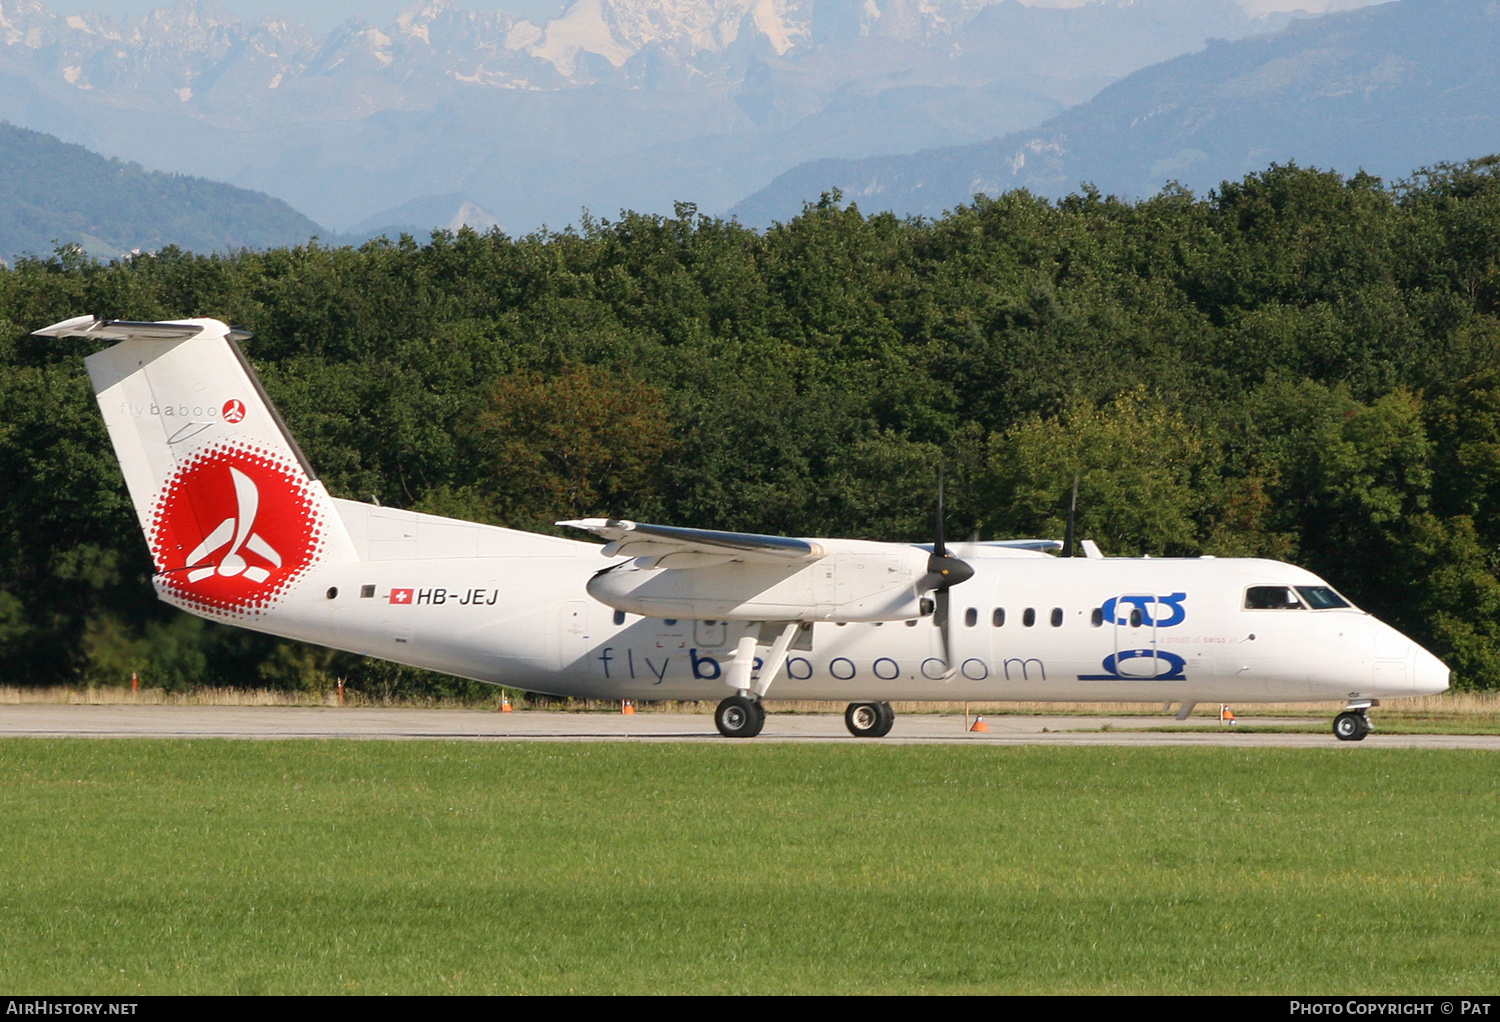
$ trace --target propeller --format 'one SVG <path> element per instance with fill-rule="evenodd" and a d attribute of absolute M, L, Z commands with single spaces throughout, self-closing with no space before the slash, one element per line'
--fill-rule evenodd
<path fill-rule="evenodd" d="M 1067 521 L 1063 552 L 1059 556 L 1066 557 L 1073 557 L 1075 546 L 1075 521 L 1079 479 L 1080 474 L 1076 473 L 1073 481 L 1072 496 Z"/>
<path fill-rule="evenodd" d="M 931 591 L 934 595 L 934 621 L 940 632 L 944 664 L 948 666 L 946 676 L 951 676 L 955 669 L 951 661 L 951 626 L 949 590 L 972 577 L 975 571 L 966 561 L 947 553 L 944 530 L 943 485 L 941 467 L 939 471 L 933 550 L 928 560 L 926 573 L 918 583 L 918 591 Z"/>

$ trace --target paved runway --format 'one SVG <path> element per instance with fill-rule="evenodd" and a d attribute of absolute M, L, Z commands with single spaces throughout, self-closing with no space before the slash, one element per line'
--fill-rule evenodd
<path fill-rule="evenodd" d="M 708 714 L 656 713 L 574 713 L 530 710 L 504 714 L 489 711 L 410 709 L 92 705 L 31 705 L 0 706 L 0 736 L 291 739 L 437 739 L 497 741 L 721 741 Z M 1180 725 L 1170 717 L 987 715 L 988 733 L 965 732 L 962 714 L 903 714 L 885 739 L 853 739 L 845 729 L 841 714 L 772 713 L 758 741 L 923 743 L 1200 746 L 1207 745 L 1367 748 L 1455 748 L 1500 750 L 1500 736 L 1388 735 L 1380 733 L 1378 712 L 1374 717 L 1377 730 L 1362 743 L 1338 742 L 1331 733 L 1331 718 L 1263 718 L 1261 724 L 1314 723 L 1322 729 L 1318 734 L 1253 734 L 1200 717 Z M 1240 716 L 1240 727 L 1254 727 L 1255 717 Z M 1142 730 L 1156 727 L 1182 728 L 1169 732 Z"/>

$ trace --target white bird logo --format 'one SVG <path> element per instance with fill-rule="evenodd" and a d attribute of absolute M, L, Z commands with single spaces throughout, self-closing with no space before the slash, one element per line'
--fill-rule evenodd
<path fill-rule="evenodd" d="M 265 567 L 249 565 L 239 552 L 244 547 L 279 568 L 282 564 L 281 555 L 258 534 L 252 531 L 259 504 L 259 492 L 254 482 L 245 474 L 230 466 L 237 502 L 237 515 L 226 518 L 189 554 L 185 567 L 192 568 L 187 577 L 189 582 L 198 582 L 215 574 L 228 577 L 240 575 L 255 583 L 264 583 L 271 575 Z M 217 564 L 194 568 L 232 540 L 232 544 Z"/>

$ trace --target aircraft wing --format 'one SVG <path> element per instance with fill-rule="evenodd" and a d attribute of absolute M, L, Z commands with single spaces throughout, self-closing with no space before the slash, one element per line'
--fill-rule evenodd
<path fill-rule="evenodd" d="M 555 523 L 588 531 L 606 540 L 604 555 L 654 559 L 652 566 L 689 568 L 738 561 L 789 566 L 810 563 L 824 557 L 828 551 L 817 541 L 795 538 L 654 525 L 623 520 L 594 518 Z"/>

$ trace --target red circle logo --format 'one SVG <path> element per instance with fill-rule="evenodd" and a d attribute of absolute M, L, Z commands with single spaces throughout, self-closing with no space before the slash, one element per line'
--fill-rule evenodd
<path fill-rule="evenodd" d="M 152 550 L 160 585 L 178 599 L 200 609 L 254 614 L 265 611 L 315 561 L 321 541 L 321 528 L 304 474 L 263 452 L 218 446 L 198 454 L 170 479 L 156 505 L 152 527 Z"/>
<path fill-rule="evenodd" d="M 245 407 L 242 401 L 234 399 L 225 402 L 222 409 L 222 413 L 224 420 L 230 423 L 238 423 L 245 417 Z"/>

